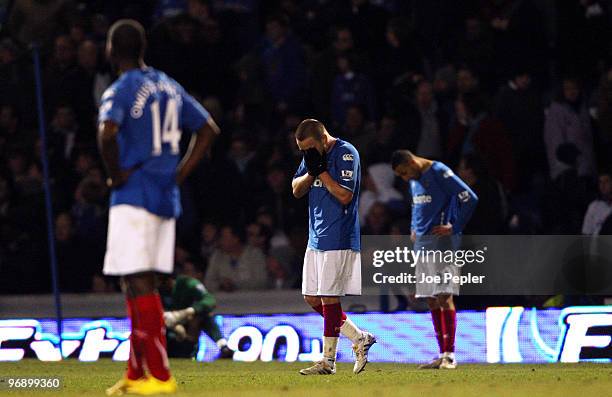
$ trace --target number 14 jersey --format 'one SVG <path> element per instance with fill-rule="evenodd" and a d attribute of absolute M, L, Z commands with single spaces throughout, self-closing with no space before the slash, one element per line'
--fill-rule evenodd
<path fill-rule="evenodd" d="M 109 205 L 127 204 L 143 208 L 152 213 L 164 217 L 178 217 L 181 211 L 179 190 L 175 180 L 176 168 L 180 159 L 180 142 L 183 131 L 195 132 L 208 122 L 210 115 L 193 97 L 186 93 L 183 87 L 164 73 L 149 67 L 139 69 L 134 69 L 122 74 L 104 93 L 99 111 L 98 122 L 112 121 L 119 126 L 118 138 L 121 170 L 134 170 L 125 184 L 112 191 Z"/>

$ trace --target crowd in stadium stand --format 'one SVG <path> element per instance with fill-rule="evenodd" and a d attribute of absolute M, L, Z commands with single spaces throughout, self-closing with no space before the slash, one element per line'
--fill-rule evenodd
<path fill-rule="evenodd" d="M 183 272 L 202 279 L 213 292 L 298 287 L 307 235 L 307 201 L 292 198 L 290 182 L 301 158 L 292 133 L 301 119 L 312 116 L 324 122 L 332 134 L 354 143 L 361 155 L 363 179 L 359 212 L 363 234 L 410 234 L 410 205 L 408 188 L 395 178 L 388 164 L 392 152 L 400 147 L 450 165 L 481 197 L 465 234 L 610 234 L 612 229 L 612 178 L 609 167 L 612 159 L 612 2 L 601 0 L 438 0 L 434 1 L 368 0 L 319 1 L 309 0 L 196 0 L 122 1 L 14 0 L 4 10 L 0 51 L 0 292 L 5 293 L 38 293 L 51 291 L 32 51 L 33 42 L 40 46 L 51 185 L 61 289 L 65 292 L 116 292 L 118 281 L 101 276 L 105 246 L 108 192 L 105 173 L 96 146 L 96 116 L 101 94 L 116 77 L 103 56 L 107 26 L 122 16 L 138 19 L 148 28 L 147 64 L 168 73 L 198 98 L 211 113 L 223 131 L 210 154 L 182 190 L 183 215 L 178 222 L 176 260 Z"/>

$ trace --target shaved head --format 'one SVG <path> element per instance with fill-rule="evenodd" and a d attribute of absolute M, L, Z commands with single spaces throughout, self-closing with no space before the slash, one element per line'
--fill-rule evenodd
<path fill-rule="evenodd" d="M 320 121 L 313 119 L 304 119 L 298 126 L 295 133 L 295 136 L 298 141 L 302 141 L 308 138 L 312 138 L 317 141 L 321 140 L 325 134 L 326 130 L 324 125 Z"/>
<path fill-rule="evenodd" d="M 139 61 L 144 57 L 144 53 L 146 46 L 146 40 L 145 31 L 142 25 L 135 20 L 129 19 L 122 19 L 113 24 L 109 30 L 107 42 L 107 54 L 114 60 Z"/>

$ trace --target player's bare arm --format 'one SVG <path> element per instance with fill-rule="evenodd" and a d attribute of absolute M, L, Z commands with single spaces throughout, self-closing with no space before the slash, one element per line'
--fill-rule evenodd
<path fill-rule="evenodd" d="M 307 194 L 311 186 L 315 179 L 315 177 L 306 173 L 305 175 L 293 179 L 292 184 L 292 191 L 295 198 L 300 198 Z"/>
<path fill-rule="evenodd" d="M 109 120 L 99 124 L 98 139 L 98 143 L 103 161 L 105 165 L 108 175 L 108 186 L 111 188 L 117 188 L 126 182 L 132 170 L 121 170 L 119 162 L 119 146 L 117 140 L 117 135 L 120 127 L 114 122 Z"/>
<path fill-rule="evenodd" d="M 449 236 L 453 234 L 453 228 L 452 224 L 448 223 L 448 224 L 441 225 L 437 225 L 433 227 L 432 226 L 431 234 L 435 235 L 436 236 Z"/>
<path fill-rule="evenodd" d="M 203 158 L 210 148 L 214 139 L 220 132 L 219 128 L 211 117 L 192 138 L 188 150 L 177 168 L 177 174 L 176 178 L 177 184 L 181 185 L 185 180 L 193 171 L 197 165 Z"/>
<path fill-rule="evenodd" d="M 319 178 L 328 191 L 343 205 L 348 205 L 351 201 L 353 197 L 353 192 L 341 185 L 335 180 L 331 176 L 328 172 L 324 172 L 318 176 Z"/>

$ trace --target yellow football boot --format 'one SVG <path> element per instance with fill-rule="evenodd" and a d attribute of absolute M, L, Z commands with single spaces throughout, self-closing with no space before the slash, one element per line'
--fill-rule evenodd
<path fill-rule="evenodd" d="M 144 381 L 134 384 L 126 388 L 126 393 L 140 395 L 168 394 L 174 394 L 177 390 L 177 386 L 176 379 L 172 377 L 165 381 L 162 381 L 151 376 Z"/>
<path fill-rule="evenodd" d="M 127 389 L 141 383 L 145 382 L 147 378 L 143 377 L 136 380 L 132 380 L 124 377 L 111 387 L 106 390 L 106 396 L 119 396 L 123 395 L 127 393 Z"/>

